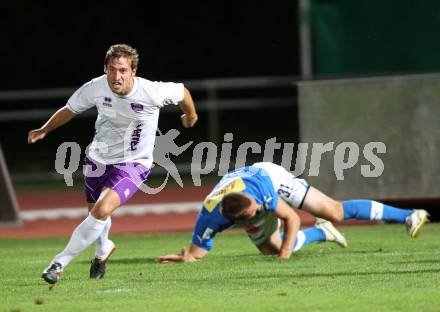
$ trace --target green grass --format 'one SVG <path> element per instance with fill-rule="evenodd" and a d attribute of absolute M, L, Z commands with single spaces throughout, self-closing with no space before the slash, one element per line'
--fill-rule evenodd
<path fill-rule="evenodd" d="M 88 280 L 89 262 L 93 254 L 93 248 L 89 249 L 67 267 L 61 280 L 52 290 L 40 278 L 41 271 L 55 254 L 63 248 L 68 239 L 0 240 L 0 311 L 308 311 L 440 311 L 440 250 L 439 246 L 440 224 L 428 224 L 418 239 L 409 239 L 401 225 L 342 227 L 350 246 L 344 250 L 331 243 L 309 245 L 295 255 L 288 261 L 279 261 L 271 257 L 259 256 L 255 248 L 242 233 L 225 233 L 218 236 L 215 248 L 202 262 L 176 265 L 161 265 L 156 262 L 156 256 L 177 251 L 188 242 L 190 234 L 130 236 L 112 236 L 118 248 L 108 265 L 108 271 L 104 280 Z M 35 304 L 37 299 L 43 304 Z"/>

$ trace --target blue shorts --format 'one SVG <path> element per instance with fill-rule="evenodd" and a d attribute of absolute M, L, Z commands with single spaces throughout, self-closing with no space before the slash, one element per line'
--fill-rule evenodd
<path fill-rule="evenodd" d="M 121 205 L 131 198 L 135 194 L 139 187 L 147 178 L 151 170 L 139 163 L 133 162 L 120 163 L 112 165 L 107 165 L 101 164 L 87 157 L 86 156 L 85 161 L 84 177 L 85 183 L 85 195 L 88 203 L 94 203 L 98 200 L 103 188 L 107 187 L 115 191 L 118 195 L 120 199 Z"/>

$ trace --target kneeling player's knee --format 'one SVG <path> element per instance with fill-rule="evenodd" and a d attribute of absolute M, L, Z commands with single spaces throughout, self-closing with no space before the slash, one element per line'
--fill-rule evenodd
<path fill-rule="evenodd" d="M 273 250 L 270 251 L 260 251 L 262 255 L 267 256 L 273 256 L 278 254 L 279 253 Z"/>

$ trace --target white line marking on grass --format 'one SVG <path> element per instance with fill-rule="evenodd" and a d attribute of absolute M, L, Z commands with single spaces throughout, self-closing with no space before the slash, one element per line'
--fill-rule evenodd
<path fill-rule="evenodd" d="M 132 289 L 118 288 L 116 289 L 99 290 L 96 291 L 96 294 L 111 294 L 115 293 L 130 292 L 131 290 Z"/>
<path fill-rule="evenodd" d="M 165 203 L 155 204 L 133 205 L 126 205 L 119 208 L 111 215 L 114 216 L 124 216 L 131 215 L 138 216 L 151 213 L 155 214 L 178 213 L 185 213 L 197 211 L 199 210 L 202 204 L 201 202 L 183 202 L 181 203 Z M 23 221 L 30 221 L 42 219 L 46 219 L 51 220 L 59 218 L 75 218 L 87 216 L 88 212 L 87 208 L 74 207 L 72 208 L 48 209 L 31 210 L 21 211 L 20 215 Z"/>

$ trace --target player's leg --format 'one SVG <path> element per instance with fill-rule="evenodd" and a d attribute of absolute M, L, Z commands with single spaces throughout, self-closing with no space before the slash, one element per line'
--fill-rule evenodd
<path fill-rule="evenodd" d="M 109 255 L 109 250 L 115 249 L 115 245 L 114 244 L 109 238 L 109 232 L 112 224 L 111 217 L 110 215 L 107 220 L 104 228 L 102 233 L 98 238 L 96 241 L 96 248 L 95 257 L 100 259 L 107 258 L 108 253 Z M 89 212 L 92 210 L 95 205 L 95 203 L 88 203 L 88 208 Z"/>
<path fill-rule="evenodd" d="M 344 220 L 344 213 L 343 206 L 342 202 L 335 200 L 321 192 L 313 187 L 309 187 L 307 194 L 306 194 L 302 204 L 301 209 L 317 217 L 334 222 L 339 222 Z"/>
<path fill-rule="evenodd" d="M 137 163 L 125 163 L 112 166 L 107 166 L 106 174 L 110 177 L 106 180 L 105 185 L 115 191 L 119 196 L 121 206 L 128 201 L 137 191 L 139 187 L 147 178 L 150 171 L 149 169 Z M 110 216 L 101 236 L 100 236 L 97 241 L 96 258 L 103 259 L 107 255 L 111 245 L 115 245 L 108 239 L 109 232 L 111 227 L 111 217 Z M 89 211 L 93 209 L 95 205 L 93 191 L 91 191 L 87 196 Z M 90 186 L 89 190 L 93 190 Z M 87 184 L 93 184 L 92 182 Z"/>
<path fill-rule="evenodd" d="M 103 195 L 102 192 L 105 187 L 112 187 L 117 178 L 110 176 L 116 174 L 112 170 L 112 166 L 107 166 L 97 162 L 87 157 L 85 159 L 84 175 L 85 191 L 86 200 L 88 204 L 88 211 L 91 212 L 99 198 Z M 107 258 L 110 253 L 114 251 L 115 247 L 113 242 L 109 240 L 109 233 L 111 226 L 111 216 L 109 216 L 107 220 L 104 228 L 101 234 L 96 241 L 96 248 L 95 257 L 100 259 Z"/>
<path fill-rule="evenodd" d="M 404 223 L 406 219 L 412 212 L 411 210 L 400 209 L 371 200 L 349 200 L 341 202 L 333 199 L 311 186 L 303 202 L 302 209 L 318 217 L 335 222 L 339 222 L 343 220 L 353 219 L 364 220 L 378 220 L 399 222 Z"/>
<path fill-rule="evenodd" d="M 303 202 L 302 209 L 318 217 L 335 222 L 351 219 L 381 221 L 402 223 L 406 223 L 409 235 L 412 237 L 416 237 L 420 231 L 421 227 L 427 222 L 429 214 L 424 210 L 416 210 L 402 209 L 388 205 L 372 200 L 354 200 L 338 201 L 331 198 L 314 188 L 310 187 Z"/>
<path fill-rule="evenodd" d="M 71 238 L 63 251 L 55 256 L 50 265 L 43 272 L 42 277 L 49 283 L 53 284 L 58 281 L 64 268 L 82 251 L 95 241 L 102 233 L 108 224 L 109 220 L 97 218 L 91 212 L 99 199 L 102 203 L 106 192 L 101 192 L 105 184 L 106 179 L 108 179 L 108 175 L 106 171 L 106 166 L 92 161 L 88 158 L 85 159 L 86 169 L 84 173 L 85 183 L 85 192 L 90 214 L 81 224 L 79 224 L 73 232 Z M 119 199 L 115 202 L 119 206 Z M 100 172 L 96 172 L 99 166 Z M 103 202 L 107 203 L 108 199 Z"/>
<path fill-rule="evenodd" d="M 251 240 L 263 255 L 277 255 L 280 250 L 283 238 L 283 234 L 279 232 L 280 223 L 275 214 L 268 214 L 261 220 L 259 220 L 254 224 L 249 225 L 245 227 L 245 230 Z M 294 252 L 313 242 L 323 241 L 335 242 L 344 247 L 347 245 L 345 239 L 342 234 L 337 231 L 329 221 L 320 221 L 320 223 L 316 223 L 313 227 L 298 231 L 293 250 Z"/>
<path fill-rule="evenodd" d="M 423 225 L 429 221 L 429 215 L 426 210 L 418 209 L 411 210 L 409 209 L 402 209 L 371 200 L 347 200 L 343 202 L 344 219 L 362 219 L 380 221 L 380 220 L 389 222 L 404 223 L 406 224 L 408 234 L 413 238 L 418 236 Z"/>
<path fill-rule="evenodd" d="M 105 260 L 105 261 L 109 258 L 116 248 L 115 244 L 109 239 L 109 233 L 112 223 L 111 216 L 109 216 L 106 221 L 104 228 L 101 234 L 96 241 L 96 248 L 95 255 L 94 259 Z M 86 197 L 88 204 L 88 209 L 90 213 L 100 196 L 102 189 L 102 184 L 104 183 L 104 179 L 89 178 L 85 175 L 86 193 Z M 96 269 L 92 271 L 97 271 Z"/>
<path fill-rule="evenodd" d="M 428 221 L 429 214 L 424 210 L 412 210 L 402 209 L 370 200 L 349 200 L 341 202 L 333 199 L 307 184 L 305 180 L 296 178 L 289 172 L 282 167 L 271 163 L 255 163 L 254 166 L 263 168 L 268 174 L 272 181 L 274 186 L 278 193 L 287 203 L 293 207 L 302 209 L 317 217 L 336 222 L 348 219 L 371 220 L 380 220 L 390 222 L 406 223 L 408 233 L 412 237 L 416 237 L 420 231 L 421 227 Z"/>
<path fill-rule="evenodd" d="M 278 255 L 282 244 L 283 237 L 283 233 L 280 233 L 279 229 L 277 229 L 261 242 L 253 241 L 253 242 L 261 253 L 261 254 L 266 255 Z M 308 244 L 314 241 L 325 241 L 324 233 L 316 228 L 307 229 L 307 232 L 302 230 L 298 231 L 297 236 L 295 240 L 293 251 L 295 252 L 303 247 Z M 308 235 L 307 237 L 306 232 Z"/>
<path fill-rule="evenodd" d="M 106 185 L 110 187 L 112 192 L 116 193 L 119 199 L 120 205 L 122 205 L 128 201 L 138 190 L 140 186 L 147 178 L 150 170 L 144 166 L 138 163 L 125 163 L 112 166 L 108 166 L 107 170 L 109 177 L 106 182 Z M 90 274 L 90 278 L 98 279 L 104 277 L 106 270 L 106 263 L 116 248 L 114 243 L 108 238 L 109 231 L 111 226 L 111 220 L 110 215 L 114 212 L 107 209 L 112 206 L 100 205 L 100 201 L 98 201 L 91 211 L 91 214 L 98 218 L 103 218 L 108 217 L 106 226 L 97 241 L 96 251 L 94 259 L 91 261 Z"/>
<path fill-rule="evenodd" d="M 110 240 L 108 236 L 111 225 L 111 215 L 115 209 L 121 205 L 121 199 L 119 194 L 115 190 L 108 188 L 104 188 L 99 199 L 93 207 L 90 214 L 96 218 L 101 220 L 105 219 L 105 226 L 102 232 L 96 241 L 96 250 L 94 259 L 91 261 L 90 274 L 90 278 L 101 278 L 105 275 L 106 267 L 106 263 L 115 250 L 116 248 L 115 244 Z"/>
<path fill-rule="evenodd" d="M 316 224 L 315 226 L 298 231 L 296 239 L 294 244 L 293 253 L 301 249 L 305 246 L 314 242 L 334 242 L 342 247 L 346 247 L 347 245 L 346 241 L 343 235 L 328 221 L 323 220 L 325 221 L 320 224 Z M 258 245 L 256 246 L 260 251 L 263 255 L 277 255 L 279 252 L 282 244 L 283 234 L 277 229 L 270 237 Z"/>
<path fill-rule="evenodd" d="M 335 228 L 331 222 L 323 219 L 317 219 L 313 227 L 305 228 L 301 229 L 301 234 L 297 236 L 294 246 L 294 252 L 309 244 L 315 242 L 333 242 L 344 248 L 347 247 L 347 243 L 345 237 Z M 280 237 L 283 238 L 283 232 Z"/>
<path fill-rule="evenodd" d="M 101 235 L 100 235 L 96 241 L 96 245 L 95 258 L 102 259 L 106 259 L 108 258 L 110 253 L 112 253 L 115 249 L 115 245 L 109 238 L 109 234 L 112 223 L 112 220 L 110 215 L 107 220 L 104 228 Z"/>
<path fill-rule="evenodd" d="M 340 246 L 344 248 L 346 248 L 348 244 L 347 243 L 345 237 L 335 228 L 331 222 L 323 219 L 317 218 L 315 224 L 313 228 L 317 228 L 321 230 L 324 233 L 325 241 L 332 242 L 334 242 Z M 307 237 L 310 234 L 306 234 Z M 308 230 L 303 230 L 306 231 Z"/>
<path fill-rule="evenodd" d="M 110 213 L 119 206 L 120 202 L 118 194 L 114 191 L 110 189 L 105 189 L 102 196 L 95 205 L 91 212 L 83 222 L 77 226 L 64 250 L 55 256 L 48 268 L 43 272 L 42 277 L 49 283 L 53 284 L 58 281 L 64 268 L 77 256 L 94 242 L 102 233 L 106 225 L 107 219 Z"/>
<path fill-rule="evenodd" d="M 279 230 L 276 230 L 270 237 L 262 242 L 263 243 L 256 244 L 257 249 L 264 255 L 278 255 L 281 247 L 282 240 L 281 239 Z"/>

